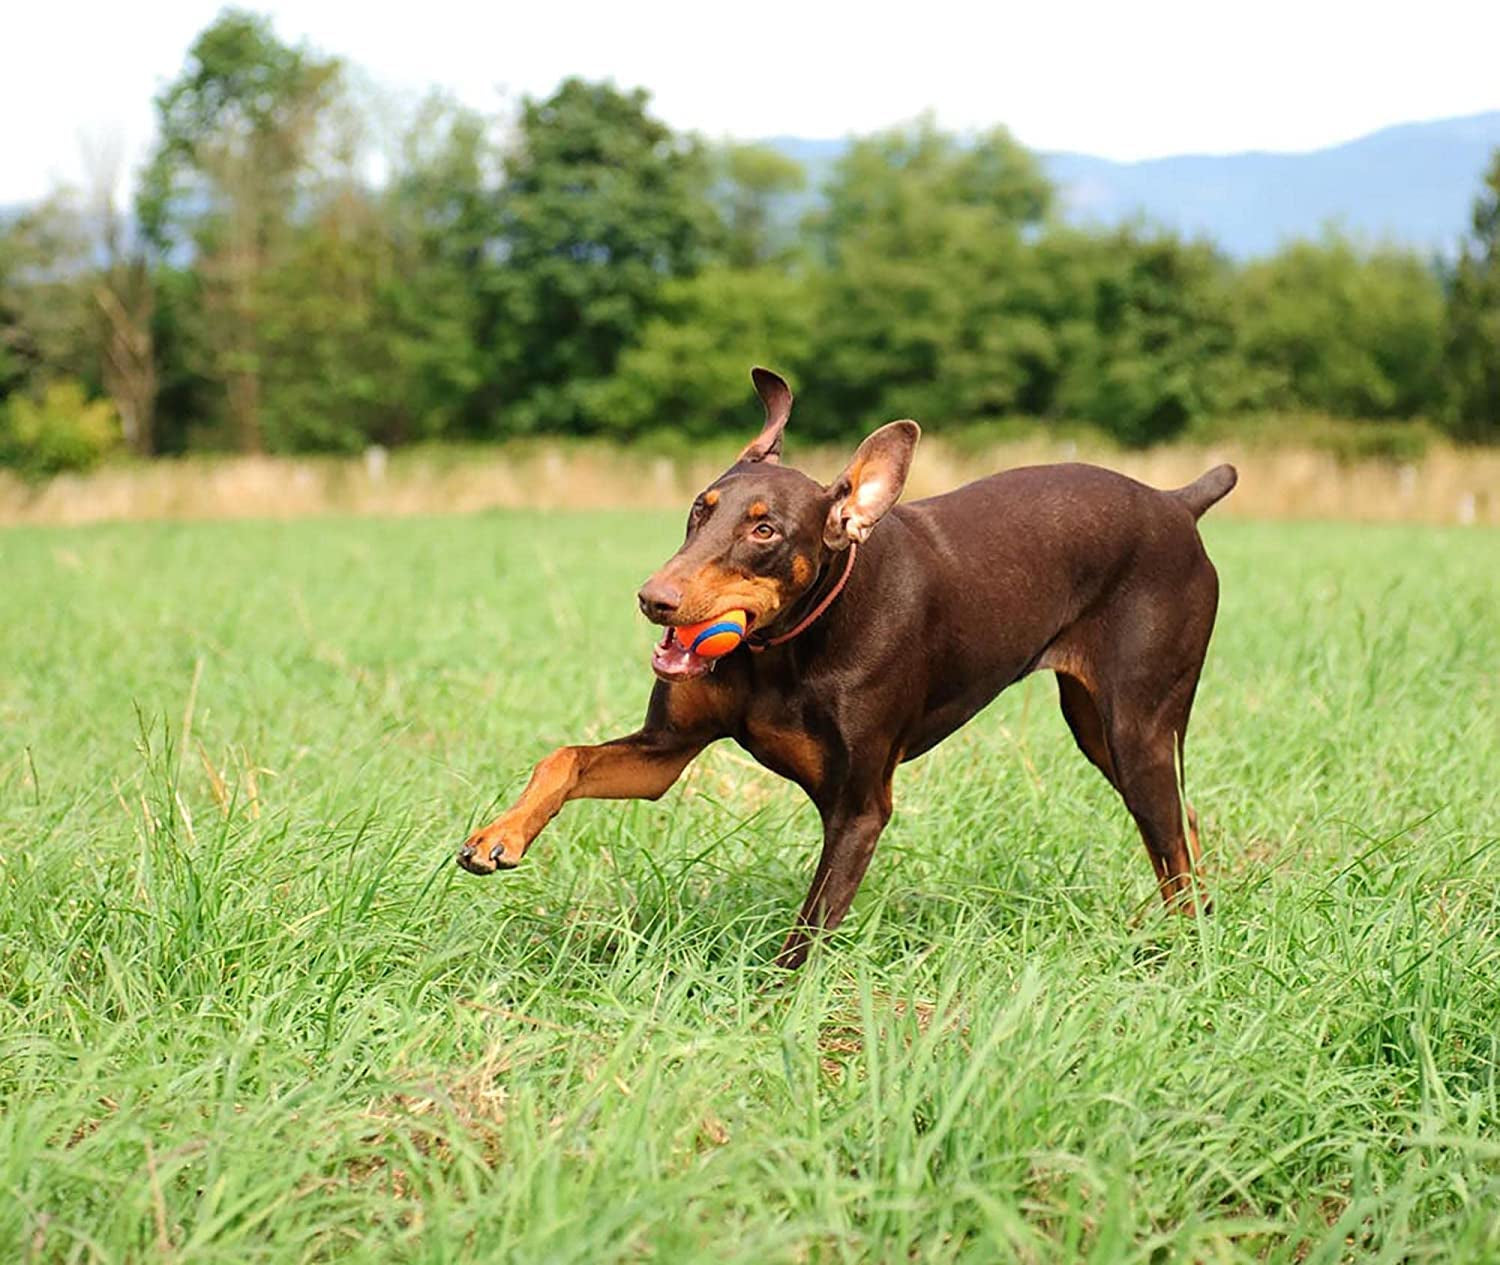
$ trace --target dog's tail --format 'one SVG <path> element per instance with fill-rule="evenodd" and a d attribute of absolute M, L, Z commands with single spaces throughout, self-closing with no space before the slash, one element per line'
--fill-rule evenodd
<path fill-rule="evenodd" d="M 1237 472 L 1232 465 L 1222 464 L 1213 468 L 1188 485 L 1175 490 L 1171 494 L 1184 504 L 1197 519 L 1208 509 L 1231 491 L 1237 483 Z"/>

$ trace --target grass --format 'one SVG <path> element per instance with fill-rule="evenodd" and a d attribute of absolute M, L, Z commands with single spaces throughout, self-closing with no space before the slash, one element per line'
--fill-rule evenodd
<path fill-rule="evenodd" d="M 1070 745 L 1048 680 L 1030 680 L 897 780 L 897 813 L 846 928 L 784 987 L 767 964 L 811 873 L 816 820 L 797 794 L 729 747 L 713 748 L 659 804 L 573 804 L 514 874 L 480 882 L 450 864 L 456 843 L 512 794 L 550 746 L 633 729 L 648 689 L 646 629 L 632 613 L 633 584 L 676 544 L 676 514 L 466 517 L 13 529 L 0 535 L 0 1259 L 60 1261 L 1100 1261 L 1482 1261 L 1500 1256 L 1500 535 L 1484 530 L 1206 522 L 1226 593 L 1188 747 L 1187 783 L 1204 819 L 1218 913 L 1196 924 L 1158 914 L 1144 850 L 1119 802 Z"/>

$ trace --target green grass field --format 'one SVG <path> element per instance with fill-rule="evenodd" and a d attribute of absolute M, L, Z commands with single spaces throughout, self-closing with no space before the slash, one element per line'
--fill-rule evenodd
<path fill-rule="evenodd" d="M 817 820 L 799 794 L 726 745 L 712 749 L 660 803 L 571 805 L 516 872 L 482 882 L 453 867 L 455 845 L 513 794 L 547 749 L 634 729 L 651 683 L 634 587 L 680 540 L 679 516 L 615 514 L 10 530 L 0 540 L 0 1260 L 827 1261 L 1480 1261 L 1500 1254 L 1500 535 L 1478 531 L 1204 523 L 1225 594 L 1188 745 L 1187 785 L 1203 816 L 1218 912 L 1197 924 L 1158 913 L 1147 855 L 1122 806 L 1068 740 L 1050 678 L 1025 681 L 941 749 L 897 774 L 897 812 L 846 927 L 785 987 L 768 963 L 812 872 Z"/>

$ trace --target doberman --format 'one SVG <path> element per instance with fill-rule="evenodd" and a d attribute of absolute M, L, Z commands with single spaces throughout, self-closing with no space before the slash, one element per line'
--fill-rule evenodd
<path fill-rule="evenodd" d="M 639 590 L 640 609 L 666 632 L 651 654 L 656 683 L 640 731 L 599 745 L 562 747 L 541 760 L 515 806 L 466 840 L 458 861 L 475 875 L 516 866 L 545 824 L 572 798 L 659 798 L 706 745 L 727 736 L 807 793 L 823 818 L 823 848 L 809 894 L 776 962 L 788 968 L 802 964 L 815 931 L 836 927 L 847 912 L 891 811 L 895 766 L 923 754 L 967 722 L 1006 687 L 1037 669 L 1056 673 L 1063 714 L 1081 750 L 1119 793 L 1140 827 L 1167 908 L 1188 913 L 1208 906 L 1193 869 L 1200 853 L 1195 813 L 1178 798 L 1182 743 L 1216 613 L 1218 582 L 1195 521 L 1236 484 L 1234 468 L 1221 464 L 1184 488 L 1163 492 L 1101 468 L 1076 463 L 1013 469 L 942 495 L 897 506 L 921 431 L 912 420 L 894 421 L 869 435 L 830 487 L 779 463 L 793 395 L 782 377 L 758 367 L 751 375 L 766 412 L 763 431 L 692 505 L 684 544 Z M 671 630 L 733 609 L 749 613 L 746 643 L 714 662 L 679 647 Z"/>

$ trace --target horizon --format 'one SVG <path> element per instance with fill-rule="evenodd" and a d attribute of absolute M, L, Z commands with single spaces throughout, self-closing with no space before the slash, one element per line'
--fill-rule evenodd
<path fill-rule="evenodd" d="M 834 141 L 879 131 L 930 113 L 944 129 L 969 133 L 1000 125 L 1035 152 L 1086 156 L 1131 164 L 1165 158 L 1314 153 L 1394 127 L 1467 118 L 1500 110 L 1500 95 L 1487 68 L 1488 50 L 1500 43 L 1500 5 L 1482 13 L 1450 0 L 1427 6 L 1420 29 L 1385 27 L 1354 4 L 1338 3 L 1309 14 L 1284 0 L 1257 8 L 1252 28 L 1227 11 L 1208 15 L 1178 0 L 1123 13 L 1100 7 L 1081 15 L 998 10 L 976 15 L 950 0 L 931 6 L 917 29 L 871 19 L 868 10 L 839 5 L 806 11 L 779 0 L 763 6 L 757 30 L 794 29 L 798 37 L 743 55 L 744 23 L 675 2 L 630 15 L 600 4 L 510 15 L 466 13 L 450 0 L 434 0 L 419 25 L 337 1 L 309 8 L 278 3 L 241 6 L 269 17 L 279 38 L 336 56 L 397 110 L 436 89 L 492 116 L 509 114 L 523 96 L 545 96 L 570 74 L 648 90 L 653 112 L 672 127 L 714 139 Z M 0 61 L 0 110 L 29 124 L 12 132 L 0 174 L 0 205 L 29 203 L 83 181 L 91 163 L 114 164 L 117 193 L 130 188 L 154 141 L 153 96 L 182 69 L 191 42 L 224 6 L 193 0 L 175 0 L 149 9 L 89 14 L 89 45 L 77 45 L 78 14 L 65 5 L 13 14 L 11 56 Z M 1066 47 L 1067 60 L 1012 51 Z M 34 49 L 67 49 L 65 64 Z"/>
<path fill-rule="evenodd" d="M 1041 157 L 1074 157 L 1100 160 L 1124 167 L 1189 159 L 1217 160 L 1250 157 L 1294 157 L 1312 156 L 1361 142 L 1391 132 L 1428 126 L 1474 122 L 1500 116 L 1500 107 L 1465 114 L 1396 120 L 1353 135 L 1340 137 L 1310 148 L 1245 148 L 1229 150 L 1202 149 L 1177 151 L 1134 158 L 1116 158 L 1094 151 L 1064 148 L 1043 148 L 1028 144 L 1023 137 L 1014 137 L 1027 150 Z M 772 146 L 784 143 L 839 146 L 866 133 L 817 136 L 780 133 L 756 137 L 728 139 Z M 888 125 L 896 128 L 918 122 L 920 114 Z M 972 135 L 983 129 L 963 129 L 959 135 Z"/>

